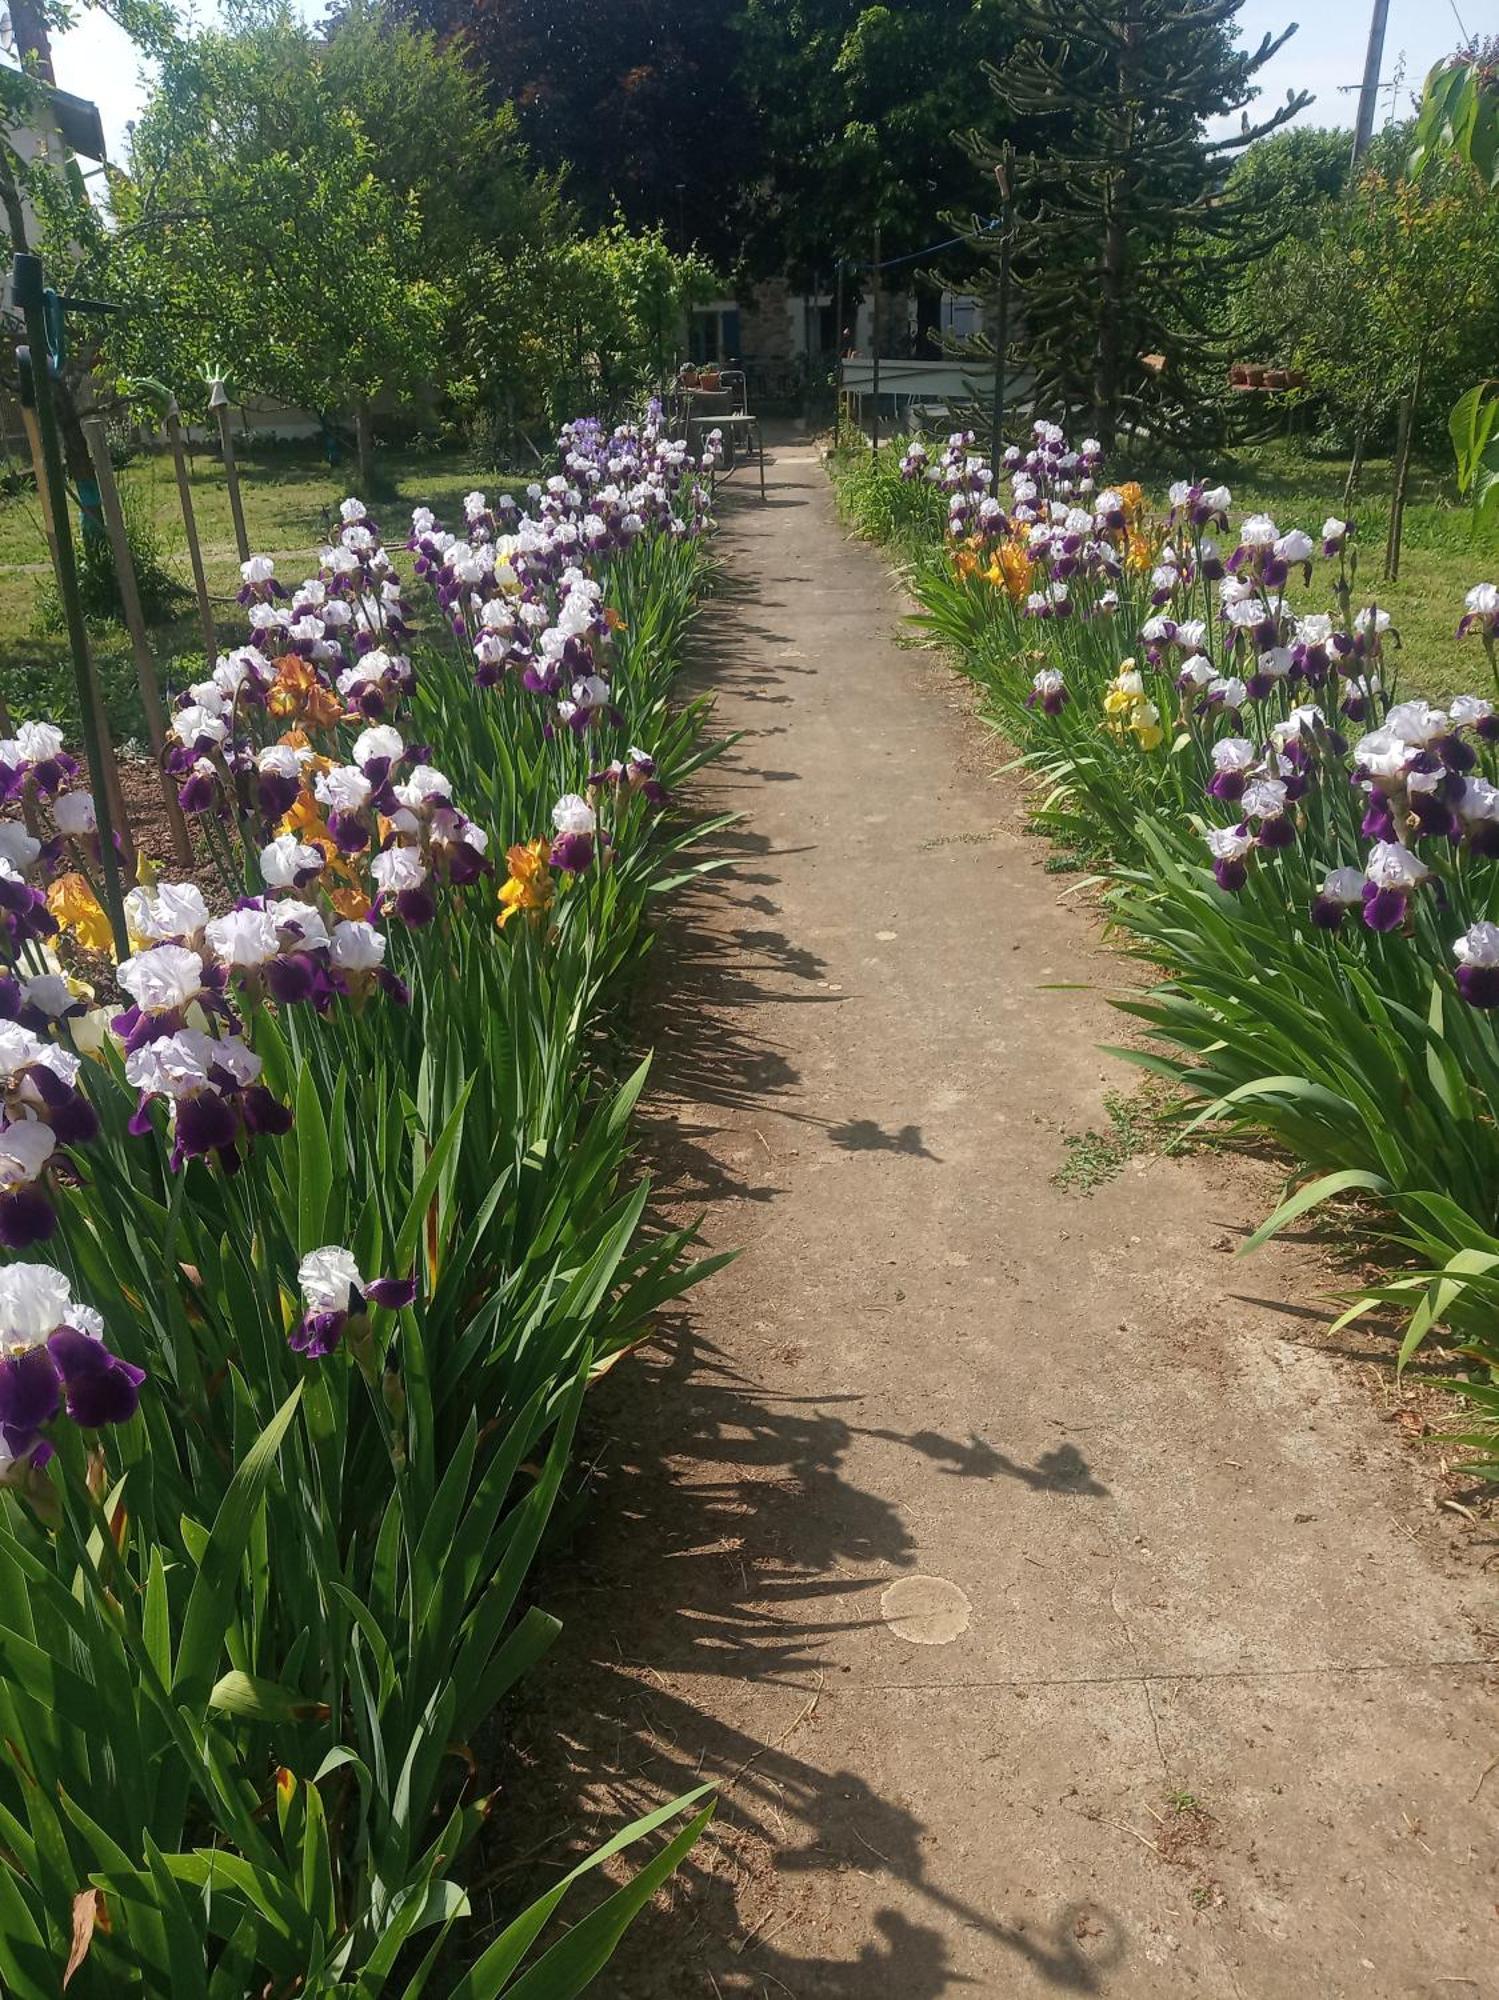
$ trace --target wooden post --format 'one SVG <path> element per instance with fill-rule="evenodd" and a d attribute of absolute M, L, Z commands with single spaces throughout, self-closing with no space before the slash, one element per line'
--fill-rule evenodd
<path fill-rule="evenodd" d="M 232 438 L 229 401 L 222 379 L 213 382 L 209 404 L 216 417 L 237 548 L 241 563 L 249 559 L 251 552 L 242 506 L 237 469 Z"/>
<path fill-rule="evenodd" d="M 178 404 L 173 397 L 165 415 L 164 424 L 173 456 L 180 504 L 198 604 L 201 628 L 210 673 L 216 664 L 218 648 L 216 628 L 196 526 L 190 481 Z"/>
<path fill-rule="evenodd" d="M 106 528 L 115 565 L 126 626 L 131 639 L 139 687 L 176 860 L 185 870 L 193 867 L 194 853 L 174 782 L 163 766 L 167 745 L 165 717 L 153 654 L 142 610 L 123 509 L 113 471 L 104 425 L 97 416 L 84 419 L 83 428 L 99 489 Z"/>

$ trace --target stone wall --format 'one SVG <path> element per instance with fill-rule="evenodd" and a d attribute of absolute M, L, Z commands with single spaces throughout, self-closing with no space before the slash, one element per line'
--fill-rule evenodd
<path fill-rule="evenodd" d="M 760 283 L 740 298 L 742 358 L 760 362 L 788 362 L 802 345 L 794 330 L 794 307 L 800 311 L 800 297 L 794 301 L 788 281 L 778 278 Z"/>

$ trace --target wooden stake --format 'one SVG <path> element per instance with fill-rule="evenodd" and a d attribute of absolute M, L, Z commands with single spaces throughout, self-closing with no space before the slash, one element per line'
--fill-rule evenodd
<path fill-rule="evenodd" d="M 198 538 L 179 410 L 174 397 L 167 411 L 164 422 L 174 461 L 179 498 L 199 609 L 200 622 L 209 672 L 216 665 L 218 649 L 216 627 Z"/>
<path fill-rule="evenodd" d="M 249 559 L 251 552 L 242 506 L 237 469 L 232 438 L 229 400 L 222 381 L 215 381 L 210 396 L 210 406 L 216 417 L 237 547 L 241 563 Z"/>
<path fill-rule="evenodd" d="M 125 621 L 131 639 L 139 687 L 176 860 L 185 870 L 193 867 L 194 853 L 175 785 L 164 766 L 167 743 L 165 717 L 153 653 L 142 610 L 123 509 L 113 471 L 105 428 L 98 416 L 83 420 L 83 429 L 93 466 L 116 570 Z"/>

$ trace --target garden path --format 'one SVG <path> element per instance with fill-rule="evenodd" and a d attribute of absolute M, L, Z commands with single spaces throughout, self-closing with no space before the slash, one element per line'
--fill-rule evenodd
<path fill-rule="evenodd" d="M 596 1990 L 613 2000 L 742 1995 L 929 2000 L 948 1994 L 1322 2000 L 1499 1994 L 1494 1616 L 1482 1538 L 1437 1505 L 1434 1461 L 1411 1447 L 1387 1376 L 1326 1339 L 1328 1269 L 1305 1244 L 1230 1256 L 1274 1196 L 1264 1169 L 1225 1157 L 1139 1157 L 1088 1195 L 1055 1186 L 1065 1135 L 1106 1123 L 1102 1095 L 1131 1081 L 1096 1045 L 1122 1032 L 1099 990 L 1118 976 L 1089 917 L 1021 831 L 1016 791 L 988 776 L 998 755 L 941 669 L 898 643 L 899 601 L 875 552 L 845 542 L 813 448 L 778 448 L 767 507 L 729 489 L 722 546 L 728 583 L 707 619 L 702 677 L 739 740 L 705 787 L 712 804 L 740 811 L 731 868 L 694 894 L 661 952 L 653 1149 L 668 1199 L 742 1257 L 695 1297 L 677 1334 L 599 1385 L 597 1502 L 569 1572 L 545 1596 L 567 1625 L 531 1752 L 586 1772 L 578 1832 L 599 1839 L 634 1808 L 712 1776 L 727 1781 L 718 1821 L 664 1907 L 648 1913 Z"/>

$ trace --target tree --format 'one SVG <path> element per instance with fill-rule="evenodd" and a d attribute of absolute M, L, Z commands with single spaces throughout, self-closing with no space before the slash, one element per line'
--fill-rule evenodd
<path fill-rule="evenodd" d="M 1225 182 L 1226 197 L 1275 222 L 1285 231 L 1284 246 L 1277 250 L 1277 270 L 1283 270 L 1294 244 L 1314 240 L 1327 222 L 1328 204 L 1343 195 L 1349 183 L 1351 160 L 1348 132 L 1341 128 L 1301 127 L 1280 131 L 1249 146 L 1232 164 Z M 1266 285 L 1264 265 L 1256 262 L 1225 266 L 1208 241 L 1206 262 L 1196 272 L 1197 295 L 1212 323 L 1225 326 L 1232 360 L 1284 362 L 1290 355 L 1295 327 L 1304 307 L 1283 284 Z M 1388 143 L 1381 137 L 1375 151 L 1383 159 Z"/>
<path fill-rule="evenodd" d="M 513 105 L 521 135 L 541 166 L 566 173 L 568 191 L 592 226 L 605 226 L 617 212 L 633 225 L 662 227 L 680 252 L 694 245 L 722 263 L 737 255 L 740 197 L 758 171 L 757 135 L 741 84 L 735 0 L 596 0 L 588 8 L 559 6 L 552 0 L 399 0 L 405 12 L 463 52 L 495 105 Z"/>
<path fill-rule="evenodd" d="M 480 256 L 467 275 L 457 361 L 474 379 L 497 384 L 504 427 L 555 426 L 584 407 L 610 409 L 659 383 L 673 364 L 682 315 L 692 303 L 711 296 L 719 281 L 704 259 L 678 256 L 660 230 L 630 230 L 620 218 L 590 237 L 536 240 L 516 254 Z"/>
<path fill-rule="evenodd" d="M 1454 56 L 1435 66 L 1426 79 L 1415 135 L 1411 171 L 1423 178 L 1439 160 L 1456 161 L 1469 170 L 1477 187 L 1492 199 L 1499 190 L 1499 37 L 1469 43 Z M 1449 429 L 1456 456 L 1460 492 L 1471 498 L 1476 518 L 1492 518 L 1499 510 L 1499 384 L 1488 378 L 1465 390 L 1450 413 Z"/>
<path fill-rule="evenodd" d="M 1014 36 L 1016 0 L 929 0 L 917 7 L 858 0 L 744 0 L 743 33 L 744 86 L 765 133 L 766 172 L 754 191 L 755 212 L 747 243 L 756 269 L 826 273 L 837 257 L 864 258 L 874 223 L 881 224 L 883 256 L 904 259 L 951 233 L 943 218 L 954 208 L 971 214 L 976 201 L 992 211 L 992 198 L 958 143 L 958 135 L 981 117 L 989 95 L 981 64 L 1004 53 Z M 916 269 L 930 267 L 935 256 L 912 259 Z"/>
<path fill-rule="evenodd" d="M 1256 124 L 1244 116 L 1239 134 L 1216 142 L 1205 138 L 1204 123 L 1244 110 L 1258 93 L 1253 79 L 1294 29 L 1249 51 L 1237 46 L 1235 24 L 1242 0 L 1219 0 L 1183 7 L 1180 0 L 1018 0 L 1022 39 L 1005 63 L 986 67 L 999 115 L 971 147 L 976 163 L 992 173 L 1006 138 L 1017 146 L 1015 269 L 1023 326 L 1021 343 L 1041 404 L 1085 423 L 1108 443 L 1123 423 L 1182 436 L 1201 420 L 1192 375 L 1215 340 L 1202 295 L 1214 296 L 1213 273 L 1246 267 L 1266 254 L 1285 226 L 1224 189 L 1224 175 L 1235 154 L 1275 131 L 1310 101 L 1298 93 Z"/>
<path fill-rule="evenodd" d="M 52 216 L 53 235 L 73 233 L 81 249 L 80 284 L 132 307 L 104 333 L 104 359 L 120 374 L 160 377 L 187 407 L 202 406 L 206 379 L 227 369 L 236 386 L 325 414 L 353 417 L 366 480 L 371 410 L 420 403 L 443 378 L 459 275 L 478 240 L 496 255 L 544 225 L 556 207 L 555 191 L 533 184 L 510 116 L 490 114 L 472 77 L 433 39 L 364 6 L 347 13 L 329 42 L 319 40 L 283 6 L 256 9 L 240 26 L 174 41 L 162 51 L 159 80 L 133 135 L 128 172 L 114 174 L 109 218 L 61 205 Z"/>

